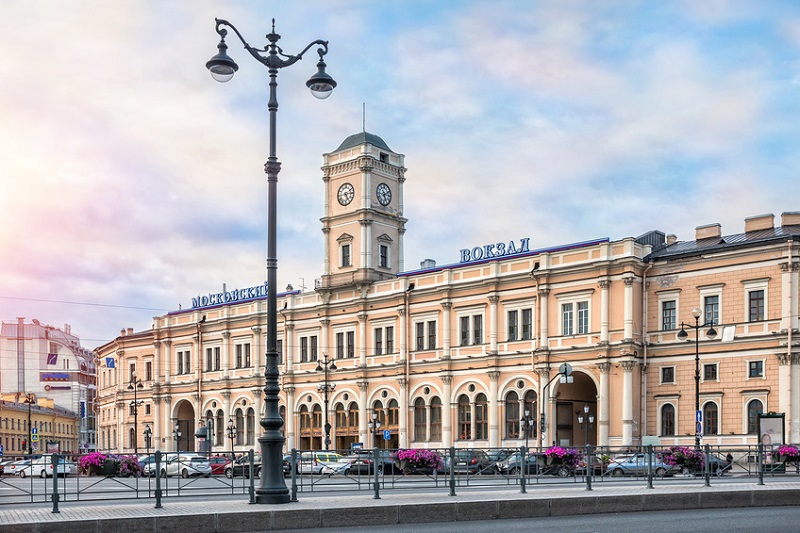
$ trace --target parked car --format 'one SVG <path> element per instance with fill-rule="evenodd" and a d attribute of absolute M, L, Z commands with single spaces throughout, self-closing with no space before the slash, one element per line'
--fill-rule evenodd
<path fill-rule="evenodd" d="M 54 475 L 65 476 L 71 473 L 71 466 L 67 463 L 65 459 L 61 458 L 54 468 L 51 456 L 43 456 L 37 458 L 25 460 L 14 464 L 18 466 L 14 470 L 14 474 L 20 477 L 24 478 L 29 476 L 34 477 L 34 476 L 43 478 L 50 477 Z"/>
<path fill-rule="evenodd" d="M 495 463 L 495 469 L 500 474 L 513 476 L 518 475 L 522 471 L 523 465 L 522 457 L 520 452 L 516 451 L 507 457 Z M 539 467 L 538 454 L 529 452 L 526 467 L 526 471 L 528 475 L 534 475 L 539 473 Z"/>
<path fill-rule="evenodd" d="M 7 459 L 0 461 L 0 475 L 3 475 L 7 473 L 5 470 L 7 466 L 10 466 L 16 460 L 12 459 Z"/>
<path fill-rule="evenodd" d="M 225 476 L 229 479 L 236 477 L 242 477 L 249 478 L 250 474 L 250 469 L 249 456 L 246 454 L 239 457 L 234 461 L 228 463 L 224 470 Z M 260 478 L 261 466 L 261 454 L 254 454 L 254 478 Z"/>
<path fill-rule="evenodd" d="M 13 462 L 5 468 L 7 474 L 21 477 L 25 477 L 30 475 L 30 468 L 32 459 L 22 459 Z"/>
<path fill-rule="evenodd" d="M 641 453 L 637 454 L 618 456 L 611 460 L 608 465 L 605 474 L 617 477 L 629 475 L 638 476 L 646 476 L 648 472 L 648 458 L 647 454 Z M 660 456 L 654 454 L 652 465 L 653 476 L 661 477 L 676 474 L 676 469 L 672 465 L 666 464 L 662 461 Z"/>
<path fill-rule="evenodd" d="M 166 462 L 161 464 L 161 476 L 163 477 L 179 475 L 184 478 L 192 476 L 197 476 L 210 477 L 211 473 L 211 467 L 208 458 L 195 454 L 181 454 L 168 456 Z"/>
<path fill-rule="evenodd" d="M 718 477 L 723 476 L 726 471 L 730 470 L 732 463 L 730 463 L 725 459 L 718 456 L 712 453 L 708 457 L 709 473 Z M 680 467 L 680 472 L 685 475 L 705 475 L 705 465 L 695 470 L 684 465 Z"/>
<path fill-rule="evenodd" d="M 230 457 L 224 456 L 216 456 L 209 458 L 209 460 L 212 469 L 211 474 L 214 475 L 221 475 L 225 474 L 225 470 L 231 462 Z"/>
<path fill-rule="evenodd" d="M 285 454 L 283 457 L 283 468 L 282 466 L 284 477 L 288 477 L 291 476 L 292 468 L 292 458 L 291 454 Z M 295 471 L 299 473 L 300 454 L 297 454 L 297 458 L 295 464 Z"/>
<path fill-rule="evenodd" d="M 518 453 L 519 449 L 517 448 L 496 448 L 490 449 L 485 451 L 494 464 L 504 460 L 515 453 Z"/>
<path fill-rule="evenodd" d="M 373 450 L 354 450 L 345 456 L 344 460 L 349 461 L 351 465 L 350 473 L 354 475 L 372 475 L 374 472 L 374 461 Z M 396 466 L 394 454 L 386 450 L 378 450 L 377 470 L 379 474 L 393 474 L 399 472 L 399 468 Z"/>
<path fill-rule="evenodd" d="M 454 472 L 464 474 L 491 474 L 495 473 L 492 460 L 485 451 L 476 449 L 456 449 L 454 459 Z M 449 462 L 445 461 L 445 471 L 449 471 Z"/>
<path fill-rule="evenodd" d="M 328 464 L 337 463 L 344 457 L 336 452 L 318 451 L 313 451 L 311 452 L 303 452 L 301 455 L 298 467 L 299 472 L 305 474 L 307 473 L 320 474 L 324 466 Z"/>

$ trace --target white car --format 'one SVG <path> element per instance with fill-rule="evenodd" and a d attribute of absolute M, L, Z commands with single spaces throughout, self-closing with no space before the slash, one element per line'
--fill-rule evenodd
<path fill-rule="evenodd" d="M 318 474 L 322 473 L 323 468 L 329 465 L 340 462 L 343 458 L 343 456 L 337 453 L 325 451 L 320 451 L 316 452 L 303 452 L 300 456 L 298 467 L 298 471 L 303 474 L 307 473 Z"/>
<path fill-rule="evenodd" d="M 37 476 L 43 478 L 53 476 L 55 471 L 56 475 L 65 476 L 72 472 L 71 465 L 65 459 L 61 458 L 54 469 L 51 456 L 44 456 L 35 459 L 23 461 L 14 471 L 14 475 L 24 478 L 28 476 Z M 16 462 L 12 467 L 17 464 Z"/>
<path fill-rule="evenodd" d="M 161 464 L 161 476 L 163 477 L 179 475 L 184 478 L 192 476 L 197 476 L 210 477 L 211 473 L 211 465 L 208 458 L 195 454 L 179 454 L 177 455 L 167 456 L 165 460 Z"/>

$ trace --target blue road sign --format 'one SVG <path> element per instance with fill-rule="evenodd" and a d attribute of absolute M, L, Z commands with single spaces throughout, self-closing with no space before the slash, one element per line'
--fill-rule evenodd
<path fill-rule="evenodd" d="M 391 438 L 391 431 L 389 430 L 384 430 L 383 432 L 383 436 L 384 440 L 390 440 Z"/>
<path fill-rule="evenodd" d="M 697 410 L 696 413 L 696 422 L 700 423 L 701 422 L 703 421 L 702 414 L 702 410 Z"/>
<path fill-rule="evenodd" d="M 4 453 L 4 448 L 2 444 L 0 444 L 0 457 L 2 457 Z"/>
<path fill-rule="evenodd" d="M 31 430 L 31 435 L 35 435 L 38 434 L 38 428 L 36 427 L 32 427 Z"/>

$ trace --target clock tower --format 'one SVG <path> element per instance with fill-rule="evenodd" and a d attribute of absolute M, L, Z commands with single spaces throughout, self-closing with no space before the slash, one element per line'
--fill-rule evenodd
<path fill-rule="evenodd" d="M 403 269 L 403 236 L 407 220 L 403 217 L 404 156 L 392 151 L 379 136 L 365 132 L 348 136 L 334 152 L 324 154 L 323 179 L 325 186 L 324 215 L 321 219 L 324 238 L 324 264 L 321 289 L 367 285 L 376 281 L 392 278 Z"/>

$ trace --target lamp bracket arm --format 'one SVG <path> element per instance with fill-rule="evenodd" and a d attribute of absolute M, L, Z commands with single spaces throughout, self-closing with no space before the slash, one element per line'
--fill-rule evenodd
<path fill-rule="evenodd" d="M 259 50 L 248 48 L 249 52 L 260 61 L 270 68 L 280 68 L 287 67 L 302 59 L 306 52 L 312 47 L 316 45 L 321 46 L 316 50 L 321 60 L 328 51 L 328 41 L 320 40 L 315 40 L 308 44 L 302 51 L 295 55 L 285 54 L 281 47 L 275 44 L 271 45 L 275 48 L 275 55 L 264 57 L 256 54 L 259 52 L 266 52 L 267 50 Z M 277 55 L 281 56 L 286 59 L 278 59 Z"/>

